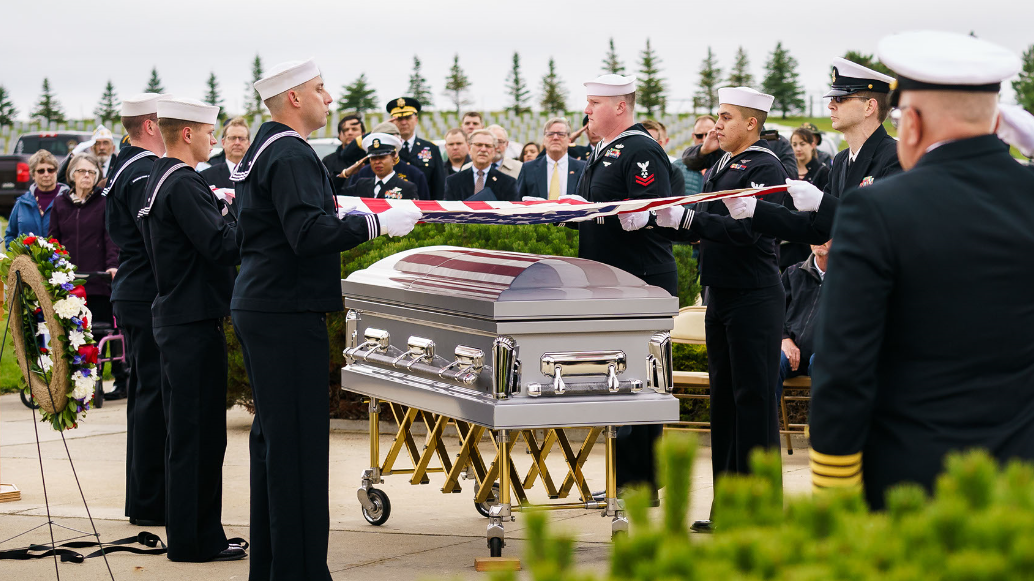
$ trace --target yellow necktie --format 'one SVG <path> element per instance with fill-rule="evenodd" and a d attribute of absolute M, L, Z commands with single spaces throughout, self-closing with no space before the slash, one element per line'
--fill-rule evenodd
<path fill-rule="evenodd" d="M 554 163 L 554 167 L 550 181 L 548 196 L 550 200 L 555 200 L 559 198 L 560 194 L 560 179 L 558 163 Z"/>

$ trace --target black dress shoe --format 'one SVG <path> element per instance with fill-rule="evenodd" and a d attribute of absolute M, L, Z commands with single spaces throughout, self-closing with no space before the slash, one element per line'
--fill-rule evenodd
<path fill-rule="evenodd" d="M 161 519 L 143 519 L 132 517 L 130 517 L 129 522 L 133 525 L 147 527 L 157 527 L 159 526 L 164 527 L 166 523 Z"/>
<path fill-rule="evenodd" d="M 711 520 L 697 520 L 692 524 L 690 528 L 693 532 L 710 534 L 714 532 L 714 526 Z"/>
<path fill-rule="evenodd" d="M 110 392 L 106 392 L 103 397 L 105 401 L 116 400 L 126 398 L 126 392 L 124 388 L 122 389 L 116 389 Z"/>
<path fill-rule="evenodd" d="M 207 560 L 208 561 L 233 561 L 242 559 L 247 556 L 247 551 L 239 545 L 230 543 L 227 548 Z"/>

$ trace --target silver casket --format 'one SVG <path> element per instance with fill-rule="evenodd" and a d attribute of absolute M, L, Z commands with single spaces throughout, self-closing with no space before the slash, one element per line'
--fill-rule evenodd
<path fill-rule="evenodd" d="M 400 252 L 350 276 L 341 282 L 347 315 L 348 346 L 342 376 L 343 389 L 495 429 L 650 424 L 678 421 L 679 406 L 672 390 L 671 344 L 669 335 L 678 306 L 678 299 L 622 270 L 591 260 L 442 246 Z"/>

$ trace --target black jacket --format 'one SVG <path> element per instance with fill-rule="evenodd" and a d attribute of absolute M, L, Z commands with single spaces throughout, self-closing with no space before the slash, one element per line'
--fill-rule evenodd
<path fill-rule="evenodd" d="M 159 159 L 157 155 L 147 155 L 138 159 L 121 171 L 122 166 L 146 150 L 132 145 L 122 149 L 110 172 L 114 181 L 109 180 L 106 196 L 106 228 L 113 243 L 119 248 L 118 269 L 112 284 L 111 300 L 140 301 L 151 303 L 157 295 L 157 288 L 144 241 L 136 215 L 146 203 L 145 189 L 148 177 L 155 162 Z"/>
<path fill-rule="evenodd" d="M 791 338 L 801 351 L 801 361 L 807 361 L 814 352 L 814 341 L 815 319 L 821 294 L 822 277 L 816 267 L 814 255 L 810 255 L 805 261 L 788 267 L 783 273 L 781 278 L 786 298 L 786 312 L 784 320 L 783 339 Z"/>
<path fill-rule="evenodd" d="M 345 178 L 340 177 L 341 172 L 366 156 L 366 152 L 360 147 L 361 139 L 356 139 L 346 145 L 339 145 L 336 151 L 324 157 L 322 161 L 331 176 L 332 185 L 335 192 L 339 192 L 344 189 L 346 182 Z"/>
<path fill-rule="evenodd" d="M 408 154 L 400 151 L 400 158 L 423 172 L 427 180 L 430 190 L 430 199 L 437 200 L 445 199 L 445 182 L 446 176 L 443 161 L 438 146 L 431 142 L 415 137 L 412 149 Z"/>
<path fill-rule="evenodd" d="M 834 159 L 832 169 L 818 210 L 814 212 L 798 212 L 792 205 L 788 208 L 759 202 L 754 210 L 753 223 L 755 230 L 792 242 L 811 244 L 822 244 L 829 239 L 840 198 L 857 188 L 867 186 L 878 180 L 902 171 L 897 156 L 897 143 L 881 125 L 862 145 L 854 162 L 848 163 L 850 153 L 848 149 L 840 151 Z"/>
<path fill-rule="evenodd" d="M 773 237 L 758 232 L 752 228 L 751 219 L 737 220 L 731 217 L 723 200 L 696 203 L 691 219 L 688 209 L 677 233 L 672 234 L 676 239 L 693 242 L 700 240 L 699 268 L 702 285 L 723 288 L 761 288 L 778 284 L 780 280 L 776 257 L 776 242 Z M 785 166 L 765 144 L 765 140 L 760 140 L 738 155 L 726 158 L 724 153 L 716 164 L 710 164 L 702 191 L 707 192 L 784 184 L 787 177 Z M 683 159 L 688 167 L 700 167 L 700 157 L 698 146 L 689 150 Z M 788 194 L 780 192 L 759 198 L 777 204 L 791 204 Z"/>
<path fill-rule="evenodd" d="M 467 200 L 473 196 L 475 187 L 474 174 L 475 168 L 472 166 L 448 177 L 446 181 L 444 200 Z M 495 200 L 504 201 L 519 201 L 517 185 L 517 180 L 495 169 L 491 168 L 485 177 L 485 190 L 491 190 Z M 484 199 L 487 192 L 483 191 L 478 195 Z"/>
<path fill-rule="evenodd" d="M 238 208 L 237 239 L 241 255 L 241 266 L 233 292 L 232 309 L 266 312 L 325 312 L 342 310 L 339 253 L 379 236 L 379 223 L 375 215 L 347 217 L 339 220 L 335 215 L 334 191 L 324 165 L 306 141 L 297 137 L 285 137 L 272 142 L 257 159 L 255 154 L 271 136 L 291 130 L 285 125 L 269 120 L 261 126 L 251 147 L 238 167 L 248 173 L 237 183 L 235 204 Z"/>
<path fill-rule="evenodd" d="M 431 199 L 427 179 L 422 171 L 400 159 L 393 168 L 399 178 L 411 183 L 416 186 L 417 195 L 416 199 L 427 200 Z M 360 179 L 373 178 L 374 174 L 369 165 L 365 165 L 357 172 L 350 177 L 345 187 L 353 185 Z M 337 190 L 340 194 L 344 195 L 344 188 Z"/>
<path fill-rule="evenodd" d="M 224 159 L 224 160 L 212 165 L 198 173 L 205 179 L 205 182 L 218 188 L 223 188 L 234 189 L 234 184 L 230 180 L 230 171 Z"/>
<path fill-rule="evenodd" d="M 882 508 L 887 487 L 908 480 L 930 489 L 949 451 L 983 448 L 1004 464 L 1010 457 L 1034 461 L 1034 313 L 1030 295 L 1034 284 L 1034 203 L 1034 173 L 1016 163 L 997 136 L 986 135 L 947 143 L 923 155 L 914 168 L 846 196 L 839 210 L 820 309 L 810 415 L 811 450 L 825 456 L 825 464 L 859 469 L 869 502 L 875 508 Z"/>
<path fill-rule="evenodd" d="M 377 181 L 377 178 L 363 178 L 358 180 L 353 184 L 346 187 L 343 194 L 347 196 L 370 198 L 413 199 L 418 199 L 416 186 L 400 177 L 396 172 L 382 187 L 377 196 L 374 196 L 374 187 Z"/>
<path fill-rule="evenodd" d="M 808 182 L 814 184 L 819 190 L 824 190 L 829 182 L 830 170 L 816 155 L 811 161 L 807 163 L 805 167 L 807 172 L 803 179 Z"/>
<path fill-rule="evenodd" d="M 159 293 L 152 304 L 153 327 L 177 325 L 228 316 L 236 263 L 240 263 L 234 228 L 223 220 L 216 198 L 203 178 L 192 168 L 185 165 L 169 173 L 181 161 L 171 157 L 163 157 L 155 162 L 145 188 L 150 207 L 147 215 L 140 218 L 140 224 Z"/>
<path fill-rule="evenodd" d="M 599 156 L 586 164 L 576 192 L 588 201 L 599 202 L 667 197 L 671 195 L 670 177 L 671 166 L 666 153 L 649 135 L 641 124 L 636 124 L 626 129 L 640 132 L 617 138 L 601 151 Z M 607 216 L 577 223 L 579 234 L 579 257 L 594 260 L 619 268 L 640 277 L 677 271 L 671 241 L 660 233 L 652 217 L 646 227 L 632 231 L 626 231 L 621 227 L 618 216 Z"/>

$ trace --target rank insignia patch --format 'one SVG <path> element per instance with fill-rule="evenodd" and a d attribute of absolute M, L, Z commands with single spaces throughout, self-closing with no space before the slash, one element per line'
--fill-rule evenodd
<path fill-rule="evenodd" d="M 604 155 L 605 157 L 612 158 L 619 158 L 622 152 L 614 148 L 610 148 Z"/>
<path fill-rule="evenodd" d="M 429 148 L 425 148 L 419 152 L 417 156 L 423 163 L 427 163 L 431 160 L 432 154 Z"/>
<path fill-rule="evenodd" d="M 650 185 L 654 182 L 655 178 L 654 174 L 650 174 L 644 178 L 640 175 L 635 176 L 636 183 L 640 185 L 645 187 Z"/>
<path fill-rule="evenodd" d="M 863 179 L 859 185 L 859 187 L 864 187 L 870 185 L 874 183 L 874 177 L 872 176 L 868 176 Z"/>

